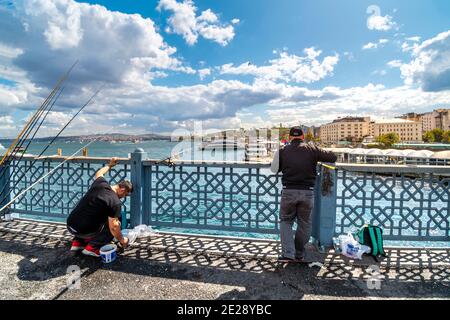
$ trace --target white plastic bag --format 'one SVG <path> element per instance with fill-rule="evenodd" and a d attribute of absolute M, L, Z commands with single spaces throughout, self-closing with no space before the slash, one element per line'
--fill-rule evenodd
<path fill-rule="evenodd" d="M 126 229 L 121 231 L 123 236 L 128 238 L 129 240 L 129 244 L 130 244 L 134 243 L 137 238 L 138 235 L 137 234 L 134 230 Z"/>
<path fill-rule="evenodd" d="M 137 226 L 132 230 L 135 231 L 137 233 L 137 237 L 139 238 L 144 237 L 148 237 L 156 233 L 152 228 L 152 227 L 142 224 Z"/>
<path fill-rule="evenodd" d="M 339 236 L 340 246 L 341 250 L 341 254 L 342 254 L 349 258 L 353 259 L 357 259 L 361 260 L 363 254 L 370 251 L 370 247 L 361 244 L 353 238 L 352 234 L 350 232 L 346 235 L 343 235 Z"/>
<path fill-rule="evenodd" d="M 156 231 L 152 229 L 152 227 L 142 224 L 137 226 L 133 229 L 126 229 L 122 230 L 122 234 L 123 236 L 128 238 L 129 239 L 129 243 L 131 244 L 135 242 L 137 238 L 144 238 L 149 237 L 157 233 Z"/>

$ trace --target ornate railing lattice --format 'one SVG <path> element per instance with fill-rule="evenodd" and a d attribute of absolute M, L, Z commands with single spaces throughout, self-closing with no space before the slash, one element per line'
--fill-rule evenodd
<path fill-rule="evenodd" d="M 229 230 L 229 231 L 265 233 L 278 233 L 278 217 L 280 182 L 279 176 L 271 174 L 267 168 L 254 167 L 250 165 L 220 166 L 210 166 L 191 164 L 184 164 L 171 168 L 159 165 L 145 165 L 144 205 L 143 210 L 149 224 L 183 228 Z"/>
<path fill-rule="evenodd" d="M 143 151 L 132 153 L 131 158 L 122 159 L 105 177 L 114 185 L 124 178 L 131 179 L 136 188 L 131 197 L 124 202 L 124 210 L 130 223 L 134 225 L 141 223 L 164 227 L 188 230 L 209 230 L 226 235 L 237 232 L 250 236 L 264 234 L 279 234 L 279 206 L 281 190 L 281 176 L 272 174 L 267 164 L 241 163 L 178 162 L 175 167 L 168 167 L 155 160 L 143 160 Z M 366 223 L 383 226 L 385 239 L 412 241 L 450 241 L 450 169 L 446 166 L 395 166 L 338 164 L 336 170 L 320 169 L 319 185 L 316 189 L 316 199 L 314 232 L 324 241 L 330 241 L 332 236 L 354 230 Z M 67 161 L 53 174 L 45 179 L 12 205 L 11 211 L 32 216 L 64 220 L 91 184 L 95 172 L 109 159 L 84 157 Z M 15 171 L 7 185 L 12 190 L 11 197 L 15 196 L 65 159 L 53 157 L 38 160 L 32 165 L 34 158 L 25 156 L 20 162 L 13 162 L 10 169 Z M 16 181 L 25 171 L 25 176 L 21 182 Z"/>
<path fill-rule="evenodd" d="M 342 234 L 366 223 L 383 226 L 385 238 L 395 240 L 407 240 L 428 241 L 439 240 L 450 241 L 450 214 L 449 209 L 450 177 L 436 176 L 430 173 L 413 174 L 393 173 L 380 175 L 375 173 L 357 173 L 339 170 L 338 175 L 337 197 L 336 234 Z"/>
<path fill-rule="evenodd" d="M 88 190 L 93 181 L 93 178 L 97 170 L 107 162 L 105 160 L 93 159 L 75 159 L 64 163 L 57 170 L 34 187 L 12 204 L 11 209 L 15 212 L 25 214 L 59 218 L 66 218 L 85 192 Z M 10 179 L 11 198 L 13 198 L 63 161 L 64 159 L 38 160 L 33 164 L 33 158 L 26 158 L 19 162 L 15 161 L 11 165 L 10 171 L 12 175 Z M 108 172 L 105 177 L 111 184 L 115 184 L 124 179 L 130 179 L 130 165 L 126 162 L 122 162 Z M 123 210 L 129 217 L 129 200 L 125 200 Z"/>

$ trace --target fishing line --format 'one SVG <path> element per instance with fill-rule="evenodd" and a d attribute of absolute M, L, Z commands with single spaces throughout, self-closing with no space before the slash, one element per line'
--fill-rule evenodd
<path fill-rule="evenodd" d="M 65 163 L 70 160 L 74 158 L 77 153 L 78 153 L 88 146 L 102 138 L 103 136 L 109 134 L 107 133 L 104 134 L 99 136 L 80 148 L 67 158 L 58 165 L 41 177 L 31 185 L 24 190 L 22 191 L 0 209 L 0 214 L 8 207 L 32 188 L 54 172 Z M 111 132 L 111 134 L 114 129 L 114 127 L 113 126 Z M 35 160 L 36 161 L 38 157 L 36 157 Z"/>
<path fill-rule="evenodd" d="M 74 158 L 76 154 L 97 140 L 98 139 L 94 139 L 87 144 L 85 145 L 63 161 L 58 165 L 41 177 L 27 188 L 21 192 L 17 195 L 0 209 L 0 213 L 8 207 L 32 188 L 54 172 L 65 163 L 70 160 Z"/>
<path fill-rule="evenodd" d="M 46 107 L 51 99 L 53 98 L 55 94 L 62 84 L 65 81 L 72 70 L 78 62 L 78 59 L 62 77 L 57 83 L 49 95 L 35 113 L 29 120 L 26 124 L 25 126 L 16 138 L 11 144 L 5 153 L 0 161 L 0 166 L 4 163 L 6 158 L 10 155 L 11 150 L 14 151 L 14 146 L 17 146 L 18 141 L 22 138 L 23 134 L 27 131 L 31 124 L 36 121 L 38 112 Z"/>
<path fill-rule="evenodd" d="M 41 117 L 41 120 L 39 124 L 32 137 L 29 139 L 27 144 L 23 151 L 18 159 L 14 159 L 18 164 L 22 159 L 24 155 L 37 133 L 53 107 L 57 100 L 58 100 L 64 89 L 64 86 L 59 92 L 55 99 L 54 99 L 52 104 L 50 106 L 46 111 L 44 117 Z M 10 179 L 16 172 L 17 167 L 13 165 L 13 170 L 9 175 L 7 179 L 6 185 L 10 183 Z M 5 175 L 6 170 L 5 170 L 0 174 L 0 178 Z M 0 190 L 0 195 L 2 195 L 4 191 L 5 187 L 5 185 L 1 191 Z M 34 127 L 37 123 L 36 121 L 33 126 Z M 14 154 L 13 158 L 17 157 Z M 1 200 L 4 201 L 4 199 Z"/>
<path fill-rule="evenodd" d="M 55 91 L 54 89 L 45 101 L 47 102 L 40 106 L 45 108 L 37 111 L 34 116 L 36 116 L 31 126 L 28 126 L 25 136 L 20 139 L 19 143 L 16 144 L 14 150 L 7 157 L 3 165 L 0 169 L 0 178 L 4 176 L 13 159 L 16 158 L 18 153 L 21 153 L 21 159 L 28 148 L 31 142 L 39 129 L 39 128 L 35 131 L 32 138 L 28 142 L 27 146 L 22 150 L 20 150 L 25 142 L 28 138 L 29 134 L 31 133 L 41 117 L 43 113 L 49 104 L 53 99 Z M 7 180 L 9 184 L 12 173 L 9 173 Z M 6 187 L 6 183 L 0 193 L 0 195 L 3 194 L 4 188 Z M 15 173 L 16 168 L 13 166 Z M 42 123 L 42 120 L 39 126 L 40 127 Z M 46 116 L 49 113 L 47 112 Z M 52 107 L 52 105 L 49 106 Z"/>
<path fill-rule="evenodd" d="M 23 178 L 31 169 L 38 159 L 38 158 L 42 156 L 43 154 L 53 143 L 60 135 L 65 129 L 75 118 L 81 111 L 91 103 L 95 96 L 99 95 L 98 94 L 104 86 L 103 86 L 95 92 L 89 99 L 75 114 L 64 126 L 52 140 L 47 145 L 41 152 L 33 161 L 30 165 L 15 182 L 15 184 L 3 198 L 0 202 L 1 204 L 7 198 L 12 191 L 16 188 Z M 5 191 L 8 184 L 5 184 L 0 192 L 1 196 Z M 96 139 L 91 141 L 91 142 L 96 141 Z"/>

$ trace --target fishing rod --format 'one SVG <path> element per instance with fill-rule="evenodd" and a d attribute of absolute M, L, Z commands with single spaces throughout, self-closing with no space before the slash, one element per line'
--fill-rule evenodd
<path fill-rule="evenodd" d="M 0 209 L 0 214 L 18 199 L 24 195 L 27 192 L 44 179 L 49 176 L 65 163 L 70 160 L 74 158 L 76 155 L 78 153 L 93 143 L 101 139 L 104 135 L 99 135 L 98 137 L 92 140 L 73 153 L 72 155 L 68 157 L 58 165 L 48 172 L 42 176 L 36 181 L 31 185 L 24 190 L 22 191 L 12 199 L 1 208 Z"/>
<path fill-rule="evenodd" d="M 157 161 L 156 160 L 155 165 L 158 165 L 162 163 L 166 164 L 169 167 L 174 167 L 175 165 L 176 164 L 172 161 L 172 157 L 173 158 L 179 155 L 184 153 L 189 150 L 191 150 L 195 147 L 189 147 L 191 148 L 184 149 L 177 153 L 173 154 L 172 154 L 168 157 Z"/>
<path fill-rule="evenodd" d="M 14 148 L 11 153 L 7 152 L 2 159 L 3 164 L 7 163 L 7 165 L 0 166 L 0 178 L 4 176 L 7 171 L 7 169 L 10 165 L 11 159 L 16 158 L 18 152 L 22 152 L 20 159 L 21 159 L 28 148 L 31 142 L 34 138 L 36 134 L 58 98 L 61 95 L 63 88 L 59 93 L 56 99 L 52 102 L 53 99 L 62 85 L 66 80 L 71 72 L 78 62 L 78 59 L 67 71 L 59 80 L 51 92 L 45 100 L 32 117 L 31 117 L 22 131 L 16 139 L 11 145 L 10 150 L 12 146 Z M 33 130 L 45 110 L 47 110 L 44 119 L 42 119 L 37 129 L 34 133 L 32 137 L 28 142 L 27 146 L 22 150 L 21 149 L 23 145 L 27 139 L 29 135 Z M 12 175 L 13 174 L 9 174 L 7 181 L 8 185 Z M 6 184 L 5 185 L 0 193 L 0 195 L 3 194 Z M 14 173 L 16 169 L 14 166 Z M 49 106 L 50 104 L 50 108 L 46 108 Z"/>
<path fill-rule="evenodd" d="M 40 153 L 33 161 L 30 165 L 15 182 L 15 184 L 14 188 L 10 189 L 8 193 L 4 196 L 0 202 L 1 204 L 7 198 L 12 191 L 20 182 L 26 174 L 30 171 L 33 166 L 45 152 L 53 143 L 67 127 L 83 109 L 87 107 L 98 94 L 104 86 L 103 86 L 95 92 L 88 100 L 73 116 L 64 126 L 57 134 L 46 146 Z M 0 192 L 1 196 L 5 191 L 8 184 L 5 184 Z"/>
<path fill-rule="evenodd" d="M 64 89 L 64 87 L 59 90 L 58 94 L 50 106 L 46 111 L 44 117 L 41 117 L 41 120 L 37 128 L 30 139 L 28 139 L 28 142 L 23 151 L 18 159 L 16 159 L 16 155 L 13 156 L 13 157 L 17 164 L 21 161 L 26 151 L 29 147 L 43 123 L 52 109 L 57 100 L 58 100 Z M 13 171 L 9 173 L 7 180 L 5 184 L 9 184 L 10 180 L 10 179 L 16 172 L 16 166 L 13 166 Z M 0 174 L 0 178 L 4 176 L 6 170 L 5 170 Z M 5 186 L 0 193 L 0 195 L 2 195 L 5 188 Z M 33 125 L 33 128 L 37 123 L 36 121 Z"/>
<path fill-rule="evenodd" d="M 22 139 L 22 137 L 28 130 L 31 124 L 36 121 L 39 111 L 48 105 L 50 99 L 52 99 L 59 88 L 62 84 L 67 78 L 75 66 L 78 62 L 78 59 L 60 79 L 55 86 L 49 95 L 35 113 L 28 121 L 25 126 L 19 134 L 11 144 L 5 153 L 0 161 L 0 167 L 5 162 L 6 158 L 10 155 L 11 151 L 15 151 L 14 147 L 17 146 L 18 141 Z"/>
<path fill-rule="evenodd" d="M 27 141 L 28 137 L 38 122 L 38 119 L 41 118 L 43 112 L 47 109 L 48 103 L 52 100 L 54 96 L 55 90 L 53 90 L 46 100 L 46 101 L 41 107 L 35 114 L 34 121 L 28 123 L 31 125 L 27 125 L 27 129 L 24 133 L 24 135 L 15 146 L 13 152 L 9 153 L 6 158 L 3 165 L 0 169 L 0 178 L 4 177 L 6 172 L 8 172 L 7 168 L 10 167 L 11 160 L 16 158 L 18 153 L 21 153 L 21 159 L 28 148 L 32 140 L 36 134 L 38 129 L 34 133 L 32 139 L 28 141 L 26 148 L 21 147 Z M 13 174 L 8 174 L 8 182 L 12 175 Z M 54 87 L 57 89 L 57 86 Z M 41 123 L 42 125 L 42 120 Z"/>
<path fill-rule="evenodd" d="M 26 134 L 16 146 L 15 152 L 9 154 L 8 158 L 6 159 L 5 163 L 10 163 L 11 159 L 15 159 L 17 154 L 20 150 L 21 155 L 20 160 L 24 154 L 27 150 L 43 123 L 46 118 L 56 102 L 61 94 L 64 88 L 62 88 L 57 94 L 56 99 L 53 99 L 54 95 L 50 100 L 48 106 L 41 110 L 37 118 L 29 128 Z M 28 138 L 31 133 L 39 121 L 39 117 L 41 121 L 38 126 L 34 132 L 31 138 L 29 140 Z M 4 176 L 7 166 L 3 166 L 1 171 L 0 178 Z M 24 143 L 28 140 L 28 141 L 25 147 L 21 150 Z M 45 112 L 44 118 L 41 116 Z"/>
<path fill-rule="evenodd" d="M 57 84 L 52 91 L 42 104 L 29 119 L 22 130 L 16 138 L 11 144 L 8 149 L 3 156 L 0 162 L 0 166 L 14 156 L 23 143 L 23 141 L 27 139 L 29 133 L 32 129 L 32 127 L 42 113 L 42 112 L 47 106 L 50 100 L 53 98 L 58 86 Z M 4 170 L 4 166 L 0 169 Z"/>
<path fill-rule="evenodd" d="M 58 165 L 48 172 L 42 176 L 36 181 L 27 188 L 26 189 L 22 191 L 11 200 L 7 203 L 1 208 L 0 209 L 0 213 L 2 212 L 18 199 L 21 197 L 32 188 L 54 172 L 65 163 L 70 160 L 74 158 L 77 153 L 81 151 L 88 146 L 98 139 L 98 138 L 91 141 L 87 144 L 85 145 L 63 161 Z"/>

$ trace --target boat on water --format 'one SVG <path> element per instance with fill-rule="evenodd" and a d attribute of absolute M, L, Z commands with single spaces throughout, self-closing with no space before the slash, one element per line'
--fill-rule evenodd
<path fill-rule="evenodd" d="M 13 150 L 12 153 L 18 154 L 16 153 L 22 153 L 22 154 L 26 152 L 24 151 L 26 151 L 24 147 L 20 146 L 16 146 Z"/>
<path fill-rule="evenodd" d="M 245 161 L 268 162 L 272 161 L 272 157 L 278 146 L 276 142 L 263 139 L 256 139 L 258 140 L 248 142 L 245 146 Z"/>
<path fill-rule="evenodd" d="M 234 140 L 218 139 L 220 140 L 215 140 L 211 142 L 207 142 L 202 144 L 200 147 L 201 150 L 212 150 L 219 151 L 221 150 L 226 151 L 230 151 L 241 150 L 245 149 L 245 144 L 242 142 L 238 140 Z"/>

